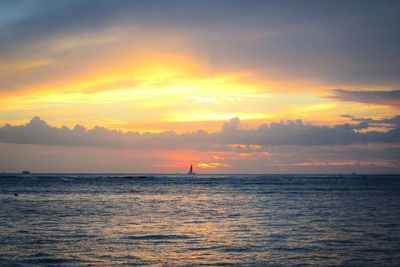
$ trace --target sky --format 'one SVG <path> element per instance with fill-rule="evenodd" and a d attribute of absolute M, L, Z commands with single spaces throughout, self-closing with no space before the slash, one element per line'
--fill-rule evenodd
<path fill-rule="evenodd" d="M 243 1 L 232 0 L 200 1 L 135 1 L 71 0 L 67 1 L 33 0 L 25 1 L 3 0 L 0 4 L 0 172 L 19 172 L 26 169 L 35 172 L 185 173 L 192 163 L 197 173 L 400 173 L 400 18 L 400 1 Z"/>

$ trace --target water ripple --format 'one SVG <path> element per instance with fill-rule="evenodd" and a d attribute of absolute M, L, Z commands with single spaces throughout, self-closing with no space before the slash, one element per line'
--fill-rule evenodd
<path fill-rule="evenodd" d="M 179 266 L 294 266 L 298 265 L 319 266 L 400 266 L 400 176 L 361 176 L 356 179 L 341 178 L 321 175 L 259 175 L 199 176 L 195 179 L 188 179 L 180 176 L 118 175 L 64 175 L 39 175 L 31 179 L 8 175 L 0 177 L 0 266 L 132 266 L 152 265 Z"/>

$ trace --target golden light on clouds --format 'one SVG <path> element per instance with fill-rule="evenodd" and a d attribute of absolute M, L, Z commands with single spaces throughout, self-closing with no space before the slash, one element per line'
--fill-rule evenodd
<path fill-rule="evenodd" d="M 276 75 L 266 69 L 263 73 L 255 69 L 241 69 L 236 67 L 216 68 L 209 59 L 198 55 L 184 38 L 171 34 L 149 35 L 136 27 L 110 27 L 102 32 L 66 35 L 61 38 L 44 40 L 39 46 L 48 49 L 27 60 L 3 61 L 0 65 L 1 74 L 19 81 L 1 93 L 0 122 L 16 123 L 25 121 L 27 117 L 40 116 L 55 124 L 72 126 L 78 122 L 89 127 L 99 125 L 123 130 L 158 131 L 173 129 L 179 132 L 194 130 L 200 128 L 212 131 L 220 129 L 224 122 L 234 117 L 239 117 L 248 127 L 255 127 L 263 123 L 291 119 L 302 119 L 313 123 L 329 125 L 346 121 L 341 114 L 370 115 L 394 115 L 397 111 L 391 108 L 357 103 L 345 103 L 325 98 L 332 86 L 312 78 L 298 79 Z M 136 36 L 143 36 L 139 40 Z"/>
<path fill-rule="evenodd" d="M 269 118 L 268 114 L 258 113 L 246 113 L 242 112 L 230 113 L 218 113 L 214 111 L 207 109 L 195 110 L 188 112 L 181 111 L 181 112 L 167 114 L 165 117 L 167 121 L 173 121 L 171 122 L 178 121 L 226 121 L 232 118 L 237 116 L 244 120 L 261 120 Z"/>
<path fill-rule="evenodd" d="M 70 123 L 62 117 L 79 117 L 79 122 L 89 125 L 99 124 L 105 126 L 121 125 L 123 122 L 135 120 L 138 125 L 151 121 L 155 124 L 168 122 L 224 121 L 239 115 L 244 120 L 261 120 L 268 118 L 267 114 L 256 110 L 253 106 L 248 106 L 248 101 L 255 101 L 269 98 L 270 95 L 260 91 L 258 84 L 242 80 L 249 75 L 245 73 L 238 73 L 214 72 L 204 63 L 190 56 L 181 54 L 160 54 L 144 49 L 131 55 L 118 53 L 105 64 L 105 58 L 96 58 L 93 62 L 82 64 L 83 72 L 65 77 L 48 78 L 40 83 L 29 84 L 12 93 L 6 93 L 2 99 L 2 110 L 10 112 L 17 110 L 30 116 L 36 114 L 54 121 L 61 119 L 58 123 Z M 244 111 L 238 112 L 234 105 L 240 101 Z M 77 42 L 68 46 L 80 45 Z M 86 114 L 82 120 L 81 113 Z M 107 116 L 103 115 L 106 109 Z"/>

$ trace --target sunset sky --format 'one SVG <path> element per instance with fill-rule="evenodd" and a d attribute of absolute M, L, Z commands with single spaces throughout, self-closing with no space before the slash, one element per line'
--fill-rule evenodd
<path fill-rule="evenodd" d="M 46 1 L 38 0 L 20 1 L 2 0 L 0 4 L 0 172 L 19 172 L 26 169 L 35 172 L 121 172 L 183 173 L 192 162 L 199 173 L 400 173 L 400 1 L 159 1 Z"/>

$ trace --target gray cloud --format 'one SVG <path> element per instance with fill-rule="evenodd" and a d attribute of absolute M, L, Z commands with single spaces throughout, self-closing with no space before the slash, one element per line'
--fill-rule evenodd
<path fill-rule="evenodd" d="M 347 101 L 365 103 L 371 104 L 388 105 L 398 108 L 400 108 L 400 90 L 382 91 L 354 91 L 350 90 L 334 89 L 332 95 L 328 97 L 342 101 Z"/>
<path fill-rule="evenodd" d="M 135 27 L 154 35 L 170 31 L 193 46 L 196 52 L 218 66 L 232 66 L 255 69 L 273 76 L 287 77 L 288 72 L 293 77 L 309 78 L 311 77 L 340 83 L 399 85 L 400 53 L 399 17 L 400 5 L 399 1 L 331 1 L 322 3 L 310 1 L 180 1 L 127 1 L 123 0 L 107 1 L 76 1 L 7 1 L 0 3 L 0 10 L 6 10 L 3 14 L 13 14 L 0 21 L 0 58 L 13 56 L 24 58 L 31 55 L 46 54 L 47 48 L 41 43 L 50 39 L 89 32 L 97 33 L 113 27 Z"/>
<path fill-rule="evenodd" d="M 7 143 L 73 146 L 105 147 L 112 148 L 130 148 L 150 150 L 155 149 L 193 149 L 204 150 L 211 149 L 220 150 L 229 149 L 231 144 L 257 145 L 265 146 L 276 145 L 298 145 L 302 146 L 313 145 L 346 145 L 356 143 L 400 143 L 400 126 L 386 132 L 368 131 L 359 132 L 360 129 L 368 129 L 368 123 L 363 121 L 356 124 L 342 124 L 331 127 L 305 124 L 300 120 L 278 123 L 264 124 L 255 129 L 247 130 L 240 129 L 240 119 L 234 118 L 224 124 L 221 131 L 212 134 L 202 130 L 179 134 L 172 131 L 167 131 L 159 133 L 142 133 L 130 131 L 125 133 L 117 130 L 113 130 L 98 126 L 88 130 L 78 124 L 74 128 L 62 127 L 52 127 L 39 117 L 35 117 L 28 123 L 24 125 L 14 126 L 7 124 L 0 129 L 0 141 Z M 249 150 L 253 148 L 246 147 L 238 149 Z"/>
<path fill-rule="evenodd" d="M 368 125 L 370 125 L 376 127 L 383 127 L 396 128 L 400 127 L 400 115 L 398 115 L 393 117 L 380 119 L 364 118 L 360 118 L 349 115 L 342 115 L 342 117 L 350 118 L 353 122 L 354 121 Z"/>

